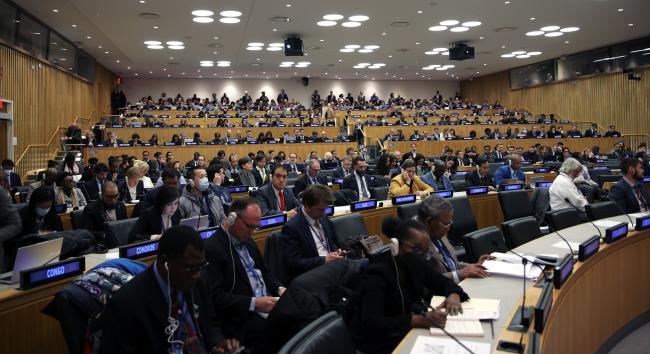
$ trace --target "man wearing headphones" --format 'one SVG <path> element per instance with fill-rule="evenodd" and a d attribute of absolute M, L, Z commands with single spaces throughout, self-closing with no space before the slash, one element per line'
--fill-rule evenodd
<path fill-rule="evenodd" d="M 202 240 L 196 231 L 186 226 L 175 226 L 165 231 L 159 241 L 157 258 L 151 266 L 124 285 L 110 300 L 103 314 L 103 334 L 100 351 L 103 354 L 168 353 L 223 353 L 239 347 L 239 341 L 231 339 L 225 339 L 219 329 L 212 325 L 213 309 L 207 289 L 201 280 L 200 273 L 207 264 Z"/>
<path fill-rule="evenodd" d="M 221 315 L 224 333 L 239 340 L 254 352 L 262 344 L 268 313 L 272 310 L 285 289 L 266 267 L 261 254 L 252 236 L 259 225 L 261 218 L 261 210 L 256 200 L 251 198 L 236 199 L 231 206 L 229 215 L 215 234 L 205 241 L 206 257 L 210 264 L 204 273 L 205 281 L 209 284 L 214 306 Z"/>

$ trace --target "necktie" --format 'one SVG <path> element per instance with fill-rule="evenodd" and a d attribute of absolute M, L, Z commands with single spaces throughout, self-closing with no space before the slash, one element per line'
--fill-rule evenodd
<path fill-rule="evenodd" d="M 317 184 L 317 182 L 315 178 L 316 177 L 310 177 L 311 181 L 311 184 Z"/>
<path fill-rule="evenodd" d="M 369 195 L 365 181 L 365 178 L 362 176 L 360 176 L 362 190 L 361 197 L 365 198 L 369 198 Z"/>
<path fill-rule="evenodd" d="M 442 256 L 443 260 L 448 271 L 454 271 L 458 270 L 458 267 L 456 263 L 446 247 L 440 240 L 438 240 L 432 241 L 439 252 Z"/>
<path fill-rule="evenodd" d="M 283 192 L 282 190 L 278 192 L 280 207 L 280 211 L 285 211 L 285 202 Z"/>
<path fill-rule="evenodd" d="M 635 185 L 633 188 L 634 193 L 640 204 L 640 211 L 647 211 L 648 209 L 648 205 L 645 199 L 641 193 L 639 185 Z"/>

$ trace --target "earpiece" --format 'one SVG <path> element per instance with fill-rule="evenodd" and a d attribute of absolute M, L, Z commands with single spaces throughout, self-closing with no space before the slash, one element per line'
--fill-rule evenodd
<path fill-rule="evenodd" d="M 168 268 L 168 264 L 165 260 L 164 265 L 165 269 L 168 270 L 170 270 Z"/>
<path fill-rule="evenodd" d="M 238 214 L 234 212 L 230 212 L 227 217 L 226 221 L 228 224 L 228 226 L 232 226 L 237 220 L 238 218 Z"/>
<path fill-rule="evenodd" d="M 399 241 L 395 238 L 391 238 L 390 241 L 391 241 L 390 245 L 391 249 L 391 253 L 394 257 L 398 255 L 399 251 Z"/>

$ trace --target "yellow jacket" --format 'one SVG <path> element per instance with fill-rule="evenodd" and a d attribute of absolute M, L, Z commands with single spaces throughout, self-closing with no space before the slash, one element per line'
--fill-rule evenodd
<path fill-rule="evenodd" d="M 433 192 L 433 188 L 427 184 L 422 181 L 419 176 L 414 176 L 412 180 L 413 193 L 410 192 L 410 187 L 405 183 L 401 173 L 391 180 L 390 185 L 388 196 L 389 198 L 410 194 L 414 194 L 418 191 L 424 192 L 425 195 Z"/>

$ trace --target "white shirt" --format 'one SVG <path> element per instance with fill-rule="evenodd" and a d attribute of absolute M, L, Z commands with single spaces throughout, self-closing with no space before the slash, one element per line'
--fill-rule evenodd
<path fill-rule="evenodd" d="M 315 225 L 316 220 L 312 218 L 305 212 L 303 207 L 303 214 L 307 222 L 319 256 L 326 257 L 329 253 L 328 249 L 325 246 L 327 242 L 323 227 L 321 224 L 318 229 Z M 320 231 L 320 236 L 316 231 Z"/>
<path fill-rule="evenodd" d="M 130 195 L 130 199 L 132 200 L 136 200 L 138 199 L 137 192 L 137 184 L 133 187 L 129 186 L 127 182 L 127 185 L 128 191 Z"/>
<path fill-rule="evenodd" d="M 149 189 L 154 188 L 154 186 L 152 181 L 148 176 L 144 176 L 139 179 L 143 182 L 144 188 L 145 189 Z M 162 178 L 158 179 L 161 180 L 162 180 Z"/>
<path fill-rule="evenodd" d="M 573 206 L 583 211 L 588 203 L 587 199 L 582 194 L 577 188 L 572 178 L 564 173 L 560 173 L 553 182 L 549 190 L 550 198 L 550 204 L 551 210 L 556 210 L 570 208 Z M 568 198 L 570 204 L 565 201 L 564 198 Z"/>

